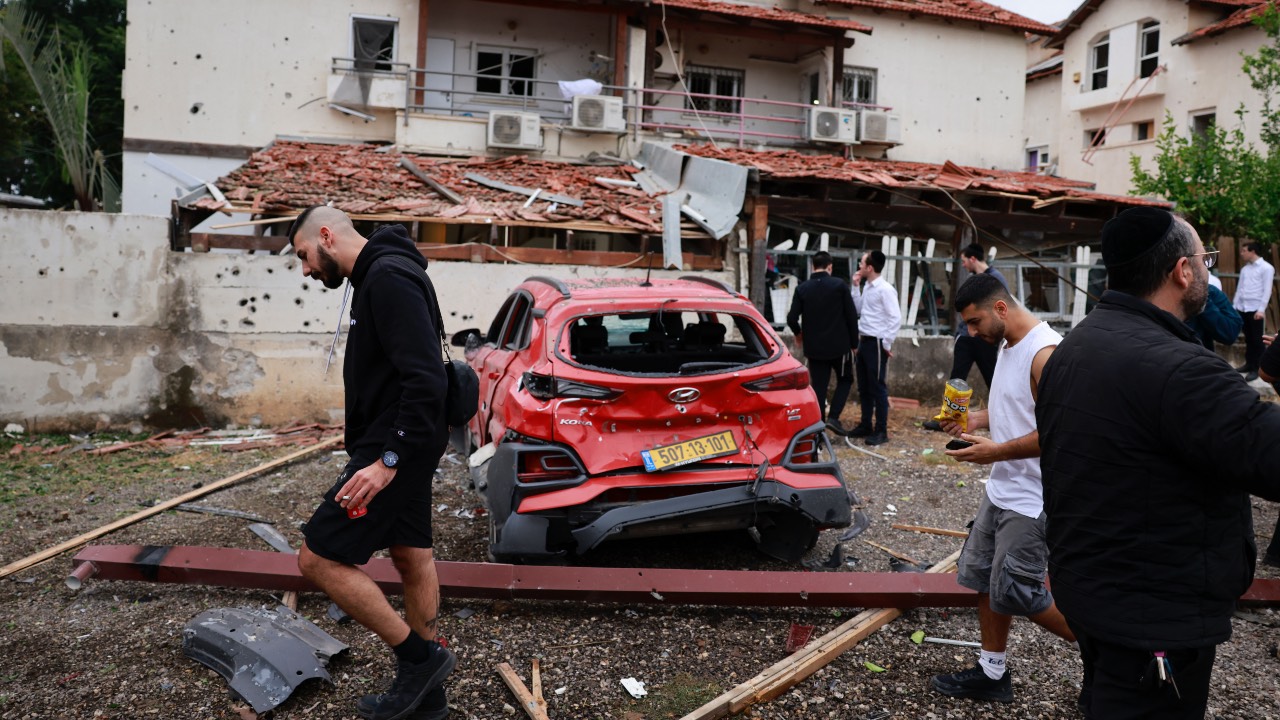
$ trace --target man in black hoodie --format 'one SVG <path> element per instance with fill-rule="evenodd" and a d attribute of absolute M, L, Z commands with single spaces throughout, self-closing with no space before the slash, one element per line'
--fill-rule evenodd
<path fill-rule="evenodd" d="M 305 543 L 298 555 L 299 569 L 347 613 L 386 642 L 397 656 L 397 673 L 388 692 L 362 698 L 356 709 L 362 717 L 380 720 L 440 718 L 449 713 L 442 683 L 457 662 L 452 652 L 435 642 L 439 590 L 432 549 L 431 522 L 431 481 L 448 437 L 444 415 L 447 381 L 440 353 L 436 298 L 425 273 L 426 263 L 401 225 L 383 226 L 367 239 L 360 235 L 344 212 L 319 205 L 303 212 L 288 235 L 305 275 L 335 290 L 347 277 L 354 289 L 344 369 L 347 465 L 305 527 Z M 404 585 L 406 619 L 402 619 L 370 577 L 357 566 L 366 563 L 374 552 L 387 548 Z"/>
<path fill-rule="evenodd" d="M 811 377 L 811 382 L 827 427 L 843 436 L 849 433 L 839 422 L 853 383 L 853 354 L 858 342 L 858 315 L 853 303 L 849 286 L 845 281 L 831 274 L 832 257 L 827 251 L 820 251 L 812 257 L 813 272 L 809 279 L 799 285 L 794 294 L 787 321 L 803 351 Z M 826 398 L 828 383 L 833 370 L 836 375 L 836 384 L 831 403 L 830 414 L 826 413 Z"/>

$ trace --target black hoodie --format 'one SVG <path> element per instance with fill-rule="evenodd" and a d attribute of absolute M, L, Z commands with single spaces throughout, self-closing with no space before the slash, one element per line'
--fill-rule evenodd
<path fill-rule="evenodd" d="M 345 439 L 347 452 L 354 459 L 367 465 L 379 459 L 385 451 L 395 451 L 403 463 L 439 460 L 413 457 L 424 447 L 443 445 L 438 436 L 447 435 L 444 412 L 447 383 L 441 352 L 434 291 L 425 272 L 426 262 L 401 224 L 381 227 L 371 235 L 356 260 L 350 278 L 354 291 L 344 366 L 346 417 Z"/>

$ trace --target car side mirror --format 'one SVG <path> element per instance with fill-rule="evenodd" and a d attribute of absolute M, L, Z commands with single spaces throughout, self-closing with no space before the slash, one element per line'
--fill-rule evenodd
<path fill-rule="evenodd" d="M 451 336 L 450 344 L 455 347 L 467 347 L 469 338 L 474 337 L 478 339 L 480 336 L 480 331 L 476 328 L 461 330 Z M 470 341 L 474 343 L 477 341 Z"/>

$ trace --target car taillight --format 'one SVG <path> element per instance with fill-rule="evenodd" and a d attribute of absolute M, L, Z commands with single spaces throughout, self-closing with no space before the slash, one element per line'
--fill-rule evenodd
<path fill-rule="evenodd" d="M 742 383 L 745 389 L 756 392 L 772 390 L 794 390 L 808 388 L 810 384 L 810 377 L 808 369 L 802 366 L 758 380 Z"/>
<path fill-rule="evenodd" d="M 814 434 L 798 439 L 793 447 L 791 458 L 791 464 L 805 464 L 817 461 L 820 444 L 820 439 L 818 435 Z"/>
<path fill-rule="evenodd" d="M 581 471 L 571 457 L 561 450 L 523 452 L 519 456 L 517 475 L 517 480 L 522 483 L 533 483 L 570 480 L 580 475 Z"/>
<path fill-rule="evenodd" d="M 582 398 L 608 400 L 619 396 L 623 393 L 615 389 L 578 382 L 532 372 L 526 372 L 523 376 L 523 386 L 533 397 L 543 400 L 547 400 L 555 398 Z"/>

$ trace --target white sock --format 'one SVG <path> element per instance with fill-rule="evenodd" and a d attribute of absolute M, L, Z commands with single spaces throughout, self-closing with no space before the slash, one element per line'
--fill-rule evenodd
<path fill-rule="evenodd" d="M 985 650 L 981 650 L 979 662 L 980 666 L 988 677 L 994 680 L 1000 679 L 1005 673 L 1005 668 L 1006 652 L 992 652 Z"/>

